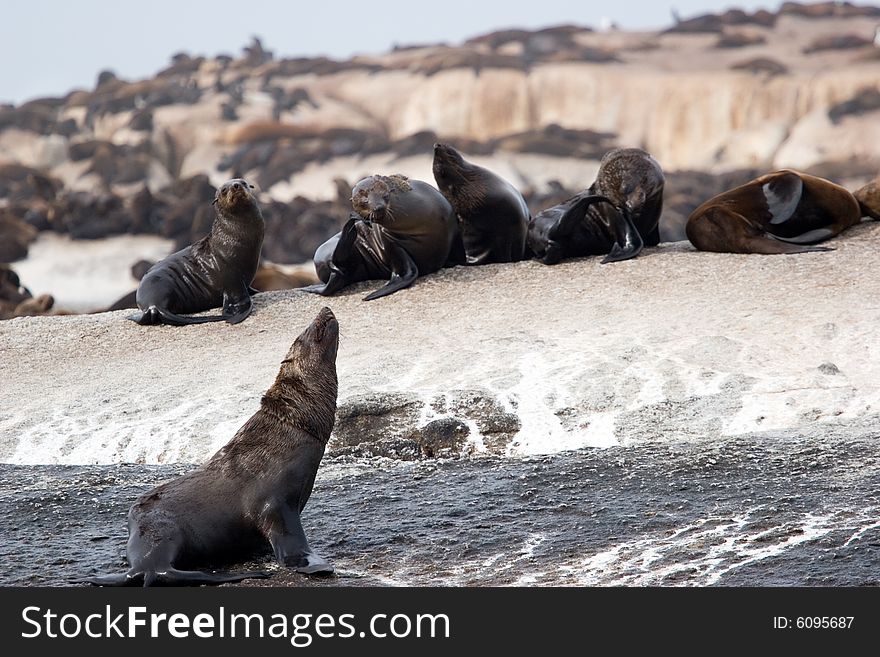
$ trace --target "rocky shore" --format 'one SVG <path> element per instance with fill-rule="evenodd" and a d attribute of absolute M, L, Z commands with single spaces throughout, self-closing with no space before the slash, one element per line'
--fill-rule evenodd
<path fill-rule="evenodd" d="M 850 425 L 880 429 L 878 377 L 874 330 L 880 315 L 880 284 L 873 275 L 880 227 L 867 221 L 831 243 L 833 252 L 785 256 L 697 253 L 686 243 L 660 245 L 629 261 L 601 266 L 598 258 L 579 259 L 548 267 L 536 262 L 449 269 L 419 279 L 411 288 L 372 303 L 360 300 L 375 283 L 357 285 L 328 300 L 294 290 L 256 295 L 254 315 L 238 326 L 142 327 L 125 320 L 126 311 L 81 316 L 20 318 L 0 323 L 0 378 L 9 392 L 0 421 L 0 462 L 78 464 L 200 462 L 227 441 L 257 407 L 291 341 L 322 305 L 331 305 L 341 324 L 339 409 L 330 454 L 420 459 L 461 456 L 542 454 L 583 447 L 700 440 L 757 432 L 821 435 Z"/>

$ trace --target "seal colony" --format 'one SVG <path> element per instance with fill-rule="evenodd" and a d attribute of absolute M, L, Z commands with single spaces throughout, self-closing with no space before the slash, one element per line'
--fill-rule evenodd
<path fill-rule="evenodd" d="M 387 278 L 386 285 L 364 297 L 366 301 L 386 296 L 411 285 L 418 278 L 447 266 L 514 262 L 531 256 L 550 266 L 568 258 L 603 255 L 602 264 L 626 260 L 659 243 L 665 179 L 661 166 L 648 152 L 637 148 L 614 148 L 602 157 L 596 179 L 582 192 L 531 217 L 523 196 L 515 187 L 487 169 L 468 162 L 454 147 L 437 142 L 433 149 L 432 169 L 439 191 L 428 184 L 399 175 L 374 175 L 357 182 L 351 193 L 352 212 L 342 230 L 317 248 L 313 260 L 321 283 L 300 289 L 328 296 L 355 282 Z M 865 216 L 880 217 L 880 194 L 876 180 L 854 194 L 827 180 L 788 170 L 771 173 L 707 201 L 691 214 L 685 232 L 696 249 L 748 253 L 797 253 L 823 251 L 828 248 L 807 245 L 833 237 Z"/>
<path fill-rule="evenodd" d="M 358 281 L 386 279 L 386 284 L 365 297 L 366 301 L 388 296 L 413 284 L 417 278 L 447 266 L 515 262 L 531 255 L 549 265 L 574 256 L 604 255 L 603 264 L 634 258 L 647 246 L 657 246 L 665 180 L 659 164 L 642 149 L 614 149 L 603 156 L 595 181 L 581 193 L 530 218 L 522 193 L 487 169 L 468 163 L 453 147 L 435 144 L 432 170 L 439 188 L 401 175 L 371 175 L 355 184 L 351 196 L 352 211 L 342 230 L 317 248 L 314 261 L 320 283 L 299 290 L 329 296 Z M 271 546 L 278 564 L 304 574 L 332 574 L 333 567 L 311 549 L 300 520 L 334 425 L 337 393 L 336 360 L 340 328 L 331 310 L 325 307 L 293 343 L 260 407 L 227 444 L 200 468 L 143 494 L 129 510 L 128 572 L 76 580 L 100 586 L 220 584 L 270 576 L 266 571 L 208 572 L 198 569 L 231 562 Z M 835 236 L 864 217 L 880 218 L 880 178 L 853 194 L 832 182 L 789 169 L 767 174 L 701 204 L 688 219 L 687 236 L 697 249 L 746 253 L 802 253 L 829 249 L 809 245 Z M 207 237 L 151 266 L 137 289 L 138 323 L 196 324 L 224 320 L 235 325 L 250 314 L 252 283 L 259 263 L 265 225 L 251 185 L 239 178 L 227 181 L 216 193 L 217 216 Z M 7 271 L 0 280 L 2 293 L 15 299 L 25 293 L 15 272 Z M 221 316 L 199 317 L 185 316 L 222 305 Z"/>
<path fill-rule="evenodd" d="M 232 325 L 241 322 L 250 314 L 252 306 L 250 285 L 258 268 L 265 227 L 257 199 L 251 191 L 254 187 L 242 179 L 231 179 L 218 189 L 214 201 L 218 213 L 208 236 L 156 263 L 143 277 L 136 291 L 136 302 L 141 312 L 129 318 L 141 325 L 156 324 L 186 325 L 225 320 Z M 222 306 L 222 316 L 192 317 L 183 316 Z"/>
<path fill-rule="evenodd" d="M 191 569 L 208 564 L 225 563 L 250 555 L 269 544 L 279 565 L 307 574 L 332 573 L 333 567 L 311 549 L 299 518 L 311 494 L 320 461 L 334 425 L 338 386 L 336 368 L 339 326 L 333 312 L 326 306 L 294 341 L 283 361 L 274 383 L 262 397 L 260 408 L 207 463 L 190 473 L 159 486 L 141 496 L 129 510 L 127 555 L 130 567 L 127 573 L 89 577 L 78 582 L 106 586 L 169 584 L 174 585 L 219 584 L 269 576 L 266 572 L 216 573 Z"/>

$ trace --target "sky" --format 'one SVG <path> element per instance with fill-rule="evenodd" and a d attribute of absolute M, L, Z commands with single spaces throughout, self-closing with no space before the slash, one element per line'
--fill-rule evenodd
<path fill-rule="evenodd" d="M 606 0 L 602 2 L 567 0 L 509 0 L 505 2 L 468 0 L 313 0 L 306 2 L 291 0 L 155 0 L 136 2 L 128 0 L 29 0 L 4 3 L 0 32 L 0 102 L 18 103 L 34 97 L 63 95 L 75 88 L 92 88 L 100 70 L 110 69 L 124 79 L 134 80 L 154 76 L 177 52 L 209 56 L 225 53 L 236 56 L 255 34 L 277 57 L 324 55 L 342 59 L 358 53 L 381 53 L 396 45 L 448 42 L 454 44 L 481 33 L 510 27 L 535 28 L 568 23 L 597 27 L 609 19 L 626 30 L 662 28 L 671 25 L 673 8 L 684 18 L 734 7 L 750 10 L 765 8 L 775 10 L 781 3 L 775 0 L 754 1 L 694 0 Z"/>

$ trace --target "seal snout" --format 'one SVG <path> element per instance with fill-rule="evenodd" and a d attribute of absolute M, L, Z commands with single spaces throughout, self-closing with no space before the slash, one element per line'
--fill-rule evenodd
<path fill-rule="evenodd" d="M 325 306 L 321 310 L 313 321 L 310 328 L 312 335 L 316 341 L 323 342 L 328 335 L 333 336 L 338 336 L 338 322 L 334 314 L 330 308 Z"/>
<path fill-rule="evenodd" d="M 231 179 L 222 185 L 218 190 L 215 198 L 215 202 L 222 201 L 227 204 L 236 202 L 242 199 L 248 199 L 251 195 L 251 190 L 256 188 L 243 179 Z"/>

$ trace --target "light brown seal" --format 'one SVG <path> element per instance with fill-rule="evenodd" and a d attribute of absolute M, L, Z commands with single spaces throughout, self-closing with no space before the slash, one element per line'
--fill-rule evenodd
<path fill-rule="evenodd" d="M 854 196 L 846 189 L 827 180 L 789 169 L 785 169 L 767 174 L 712 198 L 695 209 L 688 219 L 686 230 L 687 237 L 697 249 L 719 252 L 771 254 L 790 254 L 831 250 L 826 247 L 808 246 L 834 237 L 849 227 L 860 222 L 863 210 Z"/>

